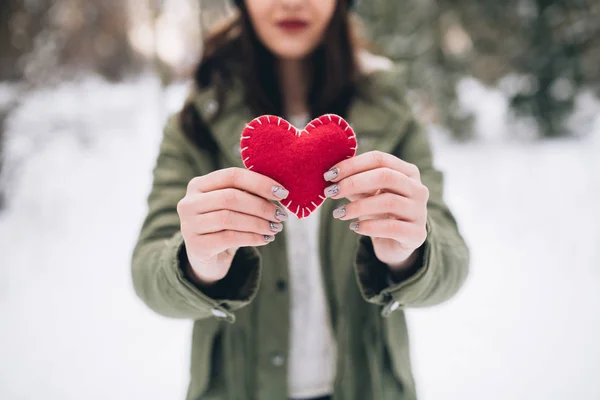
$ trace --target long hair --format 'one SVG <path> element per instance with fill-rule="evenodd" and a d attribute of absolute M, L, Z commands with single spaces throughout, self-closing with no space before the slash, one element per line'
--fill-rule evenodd
<path fill-rule="evenodd" d="M 277 73 L 275 56 L 262 44 L 253 28 L 244 2 L 240 2 L 238 14 L 228 22 L 208 35 L 204 44 L 204 55 L 194 74 L 194 85 L 200 90 L 209 87 L 214 87 L 219 105 L 224 102 L 228 86 L 234 76 L 240 77 L 243 83 L 245 101 L 254 115 L 269 114 L 283 116 L 283 101 L 278 79 L 273 78 Z M 311 118 L 326 113 L 334 113 L 344 117 L 355 93 L 355 84 L 359 77 L 357 57 L 358 37 L 348 12 L 347 0 L 338 0 L 332 17 L 327 27 L 322 41 L 309 57 L 311 87 L 308 93 L 308 106 Z M 185 105 L 180 115 L 180 123 L 184 133 L 201 148 L 216 152 L 217 148 L 208 128 L 207 121 L 203 121 L 190 99 Z M 218 110 L 213 118 L 218 116 Z"/>

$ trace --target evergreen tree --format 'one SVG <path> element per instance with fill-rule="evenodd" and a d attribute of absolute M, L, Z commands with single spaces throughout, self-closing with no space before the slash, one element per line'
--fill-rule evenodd
<path fill-rule="evenodd" d="M 404 89 L 420 120 L 426 123 L 436 123 L 448 129 L 456 138 L 465 139 L 472 136 L 472 115 L 464 114 L 459 106 L 456 94 L 456 85 L 459 79 L 466 75 L 466 67 L 462 55 L 464 44 L 453 47 L 459 50 L 458 54 L 447 45 L 447 34 L 449 29 L 455 28 L 449 13 L 441 7 L 436 0 L 407 0 L 401 1 L 379 0 L 363 0 L 357 2 L 356 9 L 364 23 L 369 38 L 381 52 L 404 66 L 407 75 L 404 82 L 399 82 L 399 90 Z M 462 38 L 467 44 L 470 39 Z"/>
<path fill-rule="evenodd" d="M 460 137 L 464 135 L 462 123 L 469 120 L 468 116 L 461 116 L 456 106 L 455 85 L 460 78 L 469 74 L 489 85 L 497 85 L 502 82 L 510 97 L 511 107 L 516 115 L 530 117 L 535 120 L 543 137 L 554 137 L 569 134 L 565 126 L 566 119 L 572 112 L 576 96 L 583 90 L 590 89 L 600 95 L 600 0 L 522 0 L 461 2 L 457 0 L 406 0 L 401 2 L 385 0 L 358 1 L 358 11 L 366 21 L 372 38 L 388 56 L 407 64 L 408 86 L 434 99 L 439 122 L 444 124 Z M 472 49 L 468 53 L 452 51 L 455 33 L 462 30 L 467 33 Z M 458 45 L 464 49 L 470 47 Z"/>

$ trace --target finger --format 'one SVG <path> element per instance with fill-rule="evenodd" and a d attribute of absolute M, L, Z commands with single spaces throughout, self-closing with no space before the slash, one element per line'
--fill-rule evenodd
<path fill-rule="evenodd" d="M 226 230 L 231 230 L 241 232 L 257 233 L 263 235 L 274 235 L 283 229 L 283 225 L 278 222 L 273 222 L 250 215 L 228 210 L 221 210 L 202 214 L 193 217 L 190 222 L 185 222 L 191 224 L 190 229 L 197 234 L 205 234 L 218 232 Z"/>
<path fill-rule="evenodd" d="M 281 200 L 286 198 L 290 194 L 282 185 L 270 178 L 255 172 L 240 168 L 228 168 L 215 171 L 209 174 L 193 178 L 188 185 L 187 193 L 202 192 L 209 192 L 222 189 L 231 188 L 236 188 L 257 195 L 266 199 L 275 200 Z"/>
<path fill-rule="evenodd" d="M 331 169 L 324 174 L 324 179 L 333 182 L 338 182 L 350 176 L 373 169 L 382 168 L 387 168 L 395 170 L 413 179 L 420 181 L 420 173 L 418 167 L 390 154 L 379 151 L 371 151 L 343 161 L 337 164 Z"/>
<path fill-rule="evenodd" d="M 222 210 L 229 210 L 255 216 L 269 221 L 276 222 L 287 220 L 288 216 L 287 212 L 282 208 L 265 199 L 249 193 L 236 189 L 229 188 L 205 193 L 199 193 L 187 195 L 178 203 L 177 209 L 180 216 L 185 217 Z"/>
<path fill-rule="evenodd" d="M 379 168 L 350 176 L 334 184 L 327 187 L 324 191 L 325 197 L 340 198 L 347 197 L 365 193 L 374 193 L 380 190 L 387 191 L 410 198 L 418 198 L 419 195 L 425 195 L 425 190 L 423 185 L 419 182 L 412 179 L 400 172 L 387 168 Z"/>
<path fill-rule="evenodd" d="M 380 238 L 393 239 L 406 246 L 412 246 L 419 247 L 425 240 L 427 235 L 425 227 L 420 224 L 392 219 L 371 219 L 369 220 L 357 221 L 350 223 L 350 229 L 362 235 L 369 236 L 373 238 Z"/>
<path fill-rule="evenodd" d="M 391 193 L 383 193 L 378 195 L 369 197 L 354 201 L 338 208 L 333 211 L 333 216 L 341 220 L 348 220 L 372 216 L 381 215 L 390 216 L 400 220 L 411 222 L 419 222 L 424 220 L 426 212 L 420 209 L 415 201 L 411 199 Z"/>
<path fill-rule="evenodd" d="M 252 246 L 253 247 L 263 246 L 271 242 L 275 239 L 275 235 L 263 235 L 255 233 L 232 231 L 232 229 L 204 235 L 197 235 L 191 239 L 191 243 L 199 249 L 210 249 L 210 254 L 218 254 L 231 248 L 248 247 Z"/>

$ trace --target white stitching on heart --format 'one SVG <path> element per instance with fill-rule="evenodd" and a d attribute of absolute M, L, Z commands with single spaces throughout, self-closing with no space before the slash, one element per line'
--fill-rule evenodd
<path fill-rule="evenodd" d="M 316 128 L 315 123 L 318 120 L 323 126 L 325 123 L 323 119 L 324 115 L 313 120 L 306 125 L 304 129 L 300 130 L 284 119 L 277 117 L 277 126 L 281 126 L 282 120 L 288 124 L 287 129 L 291 131 L 293 129 L 295 132 L 296 136 L 300 137 L 303 133 L 310 134 L 307 127 Z M 326 114 L 329 121 L 334 122 L 332 117 L 336 117 L 338 125 L 344 127 L 343 131 L 345 132 L 349 129 L 351 129 L 352 135 L 348 136 L 348 140 L 356 139 L 356 135 L 349 124 L 339 116 L 335 114 Z M 313 200 L 311 203 L 314 208 L 312 211 L 310 207 L 302 207 L 302 216 L 298 216 L 301 206 L 297 206 L 295 214 L 300 218 L 304 218 L 310 214 L 319 207 Z M 268 122 L 270 123 L 270 116 L 266 115 L 254 119 L 261 125 L 263 125 L 261 118 L 266 117 Z M 243 135 L 243 132 L 241 138 L 242 140 L 251 139 L 251 135 Z M 292 201 L 290 200 L 285 207 L 291 210 Z M 253 130 L 256 128 L 249 123 L 245 127 Z M 243 163 L 246 164 L 251 158 L 250 156 L 243 159 Z M 326 196 L 321 195 L 317 196 L 322 200 L 326 200 Z M 246 167 L 249 170 L 253 170 L 254 164 Z M 241 149 L 242 153 L 249 148 L 248 146 Z M 355 152 L 358 146 L 349 148 Z M 350 155 L 345 158 L 350 158 L 353 156 Z"/>

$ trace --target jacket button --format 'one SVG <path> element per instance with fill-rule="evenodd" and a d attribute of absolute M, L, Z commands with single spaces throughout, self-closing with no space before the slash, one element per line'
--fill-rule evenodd
<path fill-rule="evenodd" d="M 207 115 L 211 116 L 215 114 L 217 112 L 218 108 L 218 104 L 216 100 L 212 99 L 211 99 L 204 103 L 204 110 Z"/>
<path fill-rule="evenodd" d="M 285 357 L 280 353 L 276 353 L 272 355 L 271 360 L 272 365 L 276 367 L 280 367 L 284 365 L 285 361 Z"/>
<path fill-rule="evenodd" d="M 381 313 L 382 317 L 386 318 L 392 313 L 398 309 L 400 308 L 401 304 L 396 300 L 391 301 L 391 296 L 389 293 L 385 293 L 384 297 L 384 301 L 387 301 L 387 304 L 382 308 Z"/>
<path fill-rule="evenodd" d="M 218 308 L 213 308 L 211 311 L 212 315 L 216 317 L 216 318 L 223 319 L 227 318 L 227 314 L 221 310 L 217 309 Z"/>
<path fill-rule="evenodd" d="M 281 292 L 285 291 L 287 287 L 285 280 L 281 279 L 276 282 L 276 284 L 277 290 Z"/>

